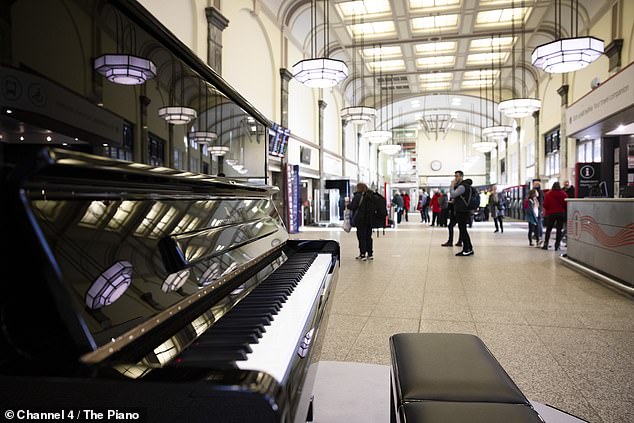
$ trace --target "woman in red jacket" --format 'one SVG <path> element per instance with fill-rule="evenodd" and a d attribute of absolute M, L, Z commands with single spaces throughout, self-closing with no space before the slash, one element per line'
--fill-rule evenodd
<path fill-rule="evenodd" d="M 546 230 L 544 243 L 542 249 L 547 250 L 550 236 L 553 226 L 556 226 L 556 239 L 554 247 L 555 250 L 559 250 L 560 243 L 562 238 L 562 228 L 565 223 L 566 205 L 567 194 L 561 189 L 559 182 L 555 182 L 552 186 L 552 189 L 545 195 L 543 204 L 544 214 L 544 219 L 546 223 Z"/>

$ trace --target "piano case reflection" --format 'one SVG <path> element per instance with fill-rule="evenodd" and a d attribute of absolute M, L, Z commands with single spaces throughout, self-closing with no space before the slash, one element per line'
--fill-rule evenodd
<path fill-rule="evenodd" d="M 0 385 L 4 407 L 108 408 L 140 410 L 148 422 L 303 422 L 312 418 L 312 388 L 338 272 L 339 244 L 328 240 L 304 241 L 290 240 L 273 201 L 274 189 L 186 172 L 48 148 L 24 158 L 24 150 L 6 147 L 2 173 L 3 268 L 7 269 L 1 283 Z"/>

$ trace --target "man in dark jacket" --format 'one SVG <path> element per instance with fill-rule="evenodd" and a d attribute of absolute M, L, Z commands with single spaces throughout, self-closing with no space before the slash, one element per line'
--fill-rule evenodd
<path fill-rule="evenodd" d="M 401 196 L 397 190 L 394 195 L 392 199 L 392 204 L 394 204 L 395 210 L 397 214 L 397 223 L 399 224 L 401 223 L 404 207 L 404 202 L 402 197 Z"/>
<path fill-rule="evenodd" d="M 355 259 L 364 261 L 373 259 L 372 225 L 370 213 L 370 203 L 369 198 L 372 193 L 364 183 L 358 183 L 353 198 L 348 207 L 352 212 L 352 223 L 357 229 L 357 235 L 360 254 Z"/>
<path fill-rule="evenodd" d="M 469 197 L 471 194 L 472 179 L 463 179 L 464 175 L 462 171 L 459 170 L 455 172 L 455 179 L 451 181 L 450 190 L 450 197 L 453 199 L 455 212 L 460 234 L 460 238 L 464 248 L 455 256 L 469 256 L 474 254 L 473 247 L 471 243 L 470 237 L 467 231 L 467 225 L 469 224 L 471 212 L 468 208 Z"/>

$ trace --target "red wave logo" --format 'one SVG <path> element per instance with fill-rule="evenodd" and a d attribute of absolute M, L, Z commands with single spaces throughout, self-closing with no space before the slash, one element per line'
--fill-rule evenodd
<path fill-rule="evenodd" d="M 611 248 L 622 247 L 634 244 L 634 222 L 629 224 L 620 230 L 614 235 L 610 236 L 603 231 L 600 226 L 592 216 L 581 216 L 579 211 L 575 211 L 572 220 L 568 221 L 567 228 L 568 232 L 574 239 L 578 240 L 583 232 L 587 232 L 603 246 Z"/>

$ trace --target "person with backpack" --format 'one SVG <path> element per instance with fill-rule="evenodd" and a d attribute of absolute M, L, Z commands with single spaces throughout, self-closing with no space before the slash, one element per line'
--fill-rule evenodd
<path fill-rule="evenodd" d="M 357 235 L 359 251 L 359 255 L 355 259 L 364 261 L 373 260 L 372 223 L 372 214 L 371 216 L 372 202 L 371 197 L 373 193 L 365 183 L 358 183 L 353 198 L 348 207 L 352 212 L 352 216 L 351 221 L 353 226 L 357 228 Z"/>
<path fill-rule="evenodd" d="M 464 173 L 459 170 L 454 173 L 455 177 L 450 186 L 450 196 L 454 201 L 454 210 L 458 224 L 460 236 L 463 245 L 463 249 L 455 256 L 469 256 L 474 255 L 473 247 L 467 229 L 467 225 L 469 224 L 472 212 L 476 210 L 479 206 L 479 195 L 476 190 L 472 186 L 472 179 L 464 179 Z"/>

